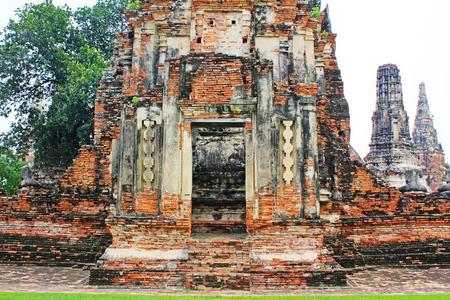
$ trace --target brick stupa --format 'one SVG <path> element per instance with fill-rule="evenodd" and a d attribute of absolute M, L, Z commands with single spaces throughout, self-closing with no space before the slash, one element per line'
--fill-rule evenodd
<path fill-rule="evenodd" d="M 153 0 L 140 2 L 140 9 L 127 11 L 128 29 L 119 35 L 111 64 L 101 83 L 95 104 L 95 144 L 83 147 L 71 167 L 61 176 L 34 178 L 40 185 L 25 185 L 12 199 L 0 195 L 0 262 L 67 266 L 91 266 L 90 284 L 99 285 L 138 285 L 150 288 L 237 289 L 261 292 L 266 289 L 292 289 L 308 286 L 346 285 L 346 273 L 365 266 L 413 265 L 434 266 L 450 264 L 450 198 L 447 194 L 403 193 L 385 184 L 350 153 L 349 110 L 335 54 L 337 36 L 332 32 L 327 9 L 318 15 L 319 1 L 188 0 L 184 1 Z M 404 131 L 396 131 L 402 139 Z"/>

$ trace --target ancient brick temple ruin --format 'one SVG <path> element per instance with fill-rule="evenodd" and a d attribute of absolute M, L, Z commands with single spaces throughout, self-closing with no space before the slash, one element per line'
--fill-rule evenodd
<path fill-rule="evenodd" d="M 446 186 L 438 193 L 403 193 L 385 185 L 359 161 L 351 159 L 349 112 L 335 55 L 336 35 L 332 32 L 327 9 L 319 16 L 312 12 L 314 7 L 320 7 L 320 1 L 182 0 L 141 1 L 140 11 L 127 11 L 128 30 L 119 35 L 114 57 L 98 91 L 95 107 L 95 145 L 82 148 L 72 167 L 56 178 L 35 178 L 40 184 L 25 184 L 17 196 L 0 198 L 0 260 L 6 262 L 64 265 L 91 265 L 90 283 L 100 285 L 141 285 L 153 288 L 181 287 L 194 289 L 213 288 L 240 289 L 297 288 L 301 286 L 346 285 L 346 272 L 367 266 L 387 265 L 406 266 L 442 266 L 450 263 L 450 197 Z"/>
<path fill-rule="evenodd" d="M 424 176 L 432 191 L 435 192 L 445 183 L 446 173 L 444 152 L 441 144 L 439 143 L 436 129 L 434 127 L 433 119 L 431 114 L 425 87 L 425 83 L 421 83 L 419 90 L 419 98 L 417 108 L 417 113 L 415 118 L 414 129 L 412 135 L 414 143 L 416 147 L 415 151 L 419 156 L 420 165 L 424 167 Z"/>
<path fill-rule="evenodd" d="M 423 169 L 416 154 L 415 154 L 409 128 L 409 120 L 403 104 L 403 93 L 400 72 L 396 65 L 388 64 L 379 67 L 377 75 L 377 98 L 376 109 L 372 119 L 373 123 L 372 140 L 370 146 L 370 151 L 365 159 L 367 166 L 379 176 L 385 179 L 391 187 L 404 188 L 410 191 L 427 191 L 426 183 L 423 177 Z"/>

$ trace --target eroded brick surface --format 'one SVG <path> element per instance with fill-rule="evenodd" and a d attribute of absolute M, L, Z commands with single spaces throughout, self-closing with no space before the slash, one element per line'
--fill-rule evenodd
<path fill-rule="evenodd" d="M 53 181 L 47 182 L 45 178 L 40 181 L 42 186 L 22 188 L 18 194 L 11 198 L 4 196 L 0 198 L 0 258 L 1 262 L 33 263 L 41 265 L 76 265 L 91 264 L 95 262 L 110 243 L 111 238 L 105 227 L 104 221 L 107 215 L 104 202 L 100 198 L 96 183 L 97 151 L 92 147 L 83 147 L 73 166 L 66 171 L 59 180 L 60 184 L 56 189 Z"/>

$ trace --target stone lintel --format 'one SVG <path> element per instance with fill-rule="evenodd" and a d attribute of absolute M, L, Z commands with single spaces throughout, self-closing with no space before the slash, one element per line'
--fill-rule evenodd
<path fill-rule="evenodd" d="M 250 257 L 255 260 L 266 261 L 272 261 L 274 260 L 286 262 L 293 262 L 312 263 L 317 261 L 319 254 L 315 251 L 308 250 L 306 251 L 297 252 L 275 253 L 266 252 L 264 253 L 256 253 L 253 251 L 250 252 Z"/>
<path fill-rule="evenodd" d="M 115 248 L 108 248 L 100 259 L 112 261 L 117 260 L 132 259 L 153 260 L 188 260 L 188 249 L 164 250 L 146 250 L 134 248 L 121 248 L 123 249 Z"/>

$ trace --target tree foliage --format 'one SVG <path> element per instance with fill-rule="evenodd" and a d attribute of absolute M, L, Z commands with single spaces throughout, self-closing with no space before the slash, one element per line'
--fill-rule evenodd
<path fill-rule="evenodd" d="M 74 12 L 67 6 L 60 7 L 53 5 L 51 1 L 46 1 L 40 4 L 28 4 L 16 13 L 16 21 L 10 21 L 0 39 L 0 116 L 16 116 L 10 132 L 2 136 L 2 144 L 14 149 L 19 155 L 24 156 L 33 148 L 36 152 L 36 164 L 48 166 L 68 166 L 81 145 L 91 142 L 93 129 L 93 104 L 96 90 L 108 60 L 112 53 L 115 33 L 123 30 L 125 24 L 123 12 L 127 4 L 127 0 L 100 0 L 92 7 L 83 7 Z"/>
<path fill-rule="evenodd" d="M 68 65 L 68 75 L 66 84 L 59 86 L 50 106 L 49 110 L 42 114 L 33 129 L 33 136 L 40 137 L 35 140 L 35 153 L 37 162 L 51 162 L 52 166 L 63 167 L 70 163 L 71 159 L 76 156 L 79 145 L 88 144 L 92 142 L 93 116 L 93 100 L 106 63 L 99 52 L 95 49 L 85 46 L 79 53 L 82 57 Z"/>
<path fill-rule="evenodd" d="M 124 30 L 126 26 L 126 21 L 123 15 L 124 10 L 127 8 L 128 0 L 100 0 L 92 7 L 84 7 L 77 10 L 74 15 L 78 27 L 88 45 L 99 50 L 105 59 L 107 59 L 112 55 L 115 34 Z"/>
<path fill-rule="evenodd" d="M 9 140 L 9 144 L 15 147 L 20 154 L 25 155 L 31 147 L 32 138 L 31 129 L 39 117 L 39 113 L 50 103 L 55 94 L 57 87 L 64 84 L 67 79 L 67 69 L 72 57 L 84 43 L 80 33 L 71 24 L 71 13 L 66 7 L 60 8 L 47 3 L 35 5 L 27 5 L 17 13 L 17 21 L 11 21 L 5 30 L 0 46 L 0 116 L 7 116 L 14 111 L 15 120 Z"/>
<path fill-rule="evenodd" d="M 7 194 L 11 196 L 16 192 L 18 187 L 21 180 L 21 168 L 26 164 L 15 155 L 14 155 L 12 151 L 6 148 L 0 148 L 0 188 L 6 190 Z"/>

